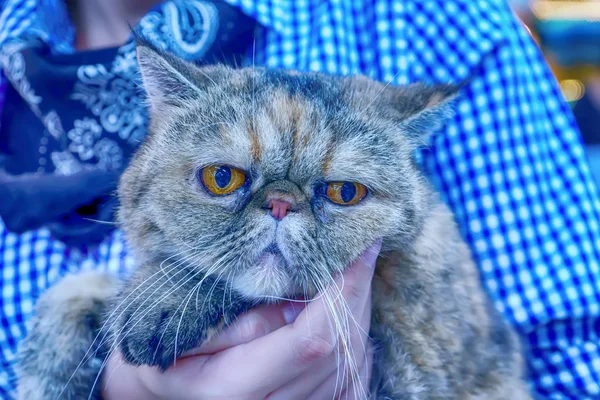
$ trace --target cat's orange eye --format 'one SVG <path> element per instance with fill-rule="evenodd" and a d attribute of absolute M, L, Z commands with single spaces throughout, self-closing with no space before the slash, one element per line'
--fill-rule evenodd
<path fill-rule="evenodd" d="M 333 203 L 340 205 L 355 205 L 367 196 L 367 188 L 361 184 L 353 182 L 328 182 L 326 189 L 326 195 Z"/>
<path fill-rule="evenodd" d="M 207 190 L 216 195 L 227 195 L 232 193 L 246 183 L 246 174 L 242 171 L 238 169 L 223 165 L 211 165 L 202 169 L 201 174 L 201 180 Z"/>

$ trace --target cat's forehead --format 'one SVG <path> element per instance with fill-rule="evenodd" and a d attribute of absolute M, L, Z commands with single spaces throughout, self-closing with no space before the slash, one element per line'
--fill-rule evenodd
<path fill-rule="evenodd" d="M 203 154 L 207 163 L 220 162 L 246 169 L 258 169 L 271 179 L 286 175 L 297 166 L 311 165 L 311 171 L 323 166 L 325 152 L 330 145 L 333 139 L 331 130 L 327 129 L 327 113 L 313 101 L 289 91 L 287 87 L 272 86 L 256 92 L 254 97 L 231 97 L 231 104 L 235 104 L 230 112 L 230 118 L 217 118 L 216 135 L 205 135 L 201 145 L 205 146 Z"/>
<path fill-rule="evenodd" d="M 359 181 L 367 183 L 380 179 L 381 171 L 373 172 L 392 158 L 394 147 L 387 137 L 375 128 L 376 124 L 361 115 L 359 111 L 351 108 L 341 96 L 341 92 L 335 85 L 304 75 L 286 75 L 270 74 L 254 83 L 259 86 L 251 94 L 247 93 L 233 94 L 232 103 L 236 105 L 230 111 L 235 117 L 221 123 L 216 134 L 204 143 L 202 164 L 223 163 L 247 170 L 257 171 L 260 176 L 266 180 L 289 179 L 301 184 L 315 179 Z"/>
<path fill-rule="evenodd" d="M 450 113 L 447 102 L 456 96 L 458 85 L 431 86 L 416 84 L 400 88 L 382 84 L 361 76 L 336 77 L 313 73 L 298 73 L 270 69 L 248 68 L 239 70 L 217 65 L 200 68 L 147 46 L 140 46 L 138 50 L 138 59 L 151 113 L 150 134 L 143 151 L 151 154 L 159 169 L 184 173 L 213 164 L 226 164 L 249 171 L 256 171 L 267 180 L 286 178 L 299 183 L 312 179 L 356 181 L 381 187 L 383 192 L 401 183 L 396 179 L 413 166 L 412 152 L 428 135 L 436 130 Z"/>

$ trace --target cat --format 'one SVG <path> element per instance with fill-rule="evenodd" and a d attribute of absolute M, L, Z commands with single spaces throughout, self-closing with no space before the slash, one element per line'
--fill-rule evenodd
<path fill-rule="evenodd" d="M 376 346 L 373 377 L 367 398 L 379 400 L 460 399 L 530 399 L 519 338 L 493 306 L 481 287 L 477 269 L 449 210 L 419 169 L 414 153 L 448 118 L 461 87 L 454 85 L 385 85 L 362 76 L 340 77 L 261 68 L 232 69 L 221 65 L 198 67 L 141 42 L 136 50 L 151 116 L 149 134 L 121 178 L 118 191 L 120 201 L 119 220 L 138 265 L 125 283 L 93 271 L 67 277 L 40 297 L 30 332 L 20 347 L 17 366 L 19 397 L 25 399 L 86 398 L 91 393 L 99 398 L 96 381 L 108 353 L 118 347 L 127 363 L 168 368 L 178 356 L 217 334 L 240 314 L 269 299 L 316 294 L 375 241 L 382 238 L 383 244 L 373 280 L 373 313 L 370 335 Z M 335 318 L 349 318 L 340 307 L 332 312 Z"/>

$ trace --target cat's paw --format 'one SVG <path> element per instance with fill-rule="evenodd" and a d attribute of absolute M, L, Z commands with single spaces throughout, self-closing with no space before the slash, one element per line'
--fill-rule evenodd
<path fill-rule="evenodd" d="M 123 312 L 113 336 L 116 341 L 114 345 L 119 348 L 125 361 L 131 364 L 156 366 L 163 370 L 169 368 L 183 353 L 196 347 L 217 334 L 240 314 L 248 310 L 249 305 L 234 295 L 227 292 L 226 301 L 223 300 L 225 295 L 223 287 L 211 284 L 206 286 L 211 290 L 200 290 L 193 293 L 183 288 L 167 296 L 163 300 L 144 298 L 129 302 L 128 306 L 123 306 Z"/>
<path fill-rule="evenodd" d="M 143 365 L 158 366 L 161 370 L 165 370 L 184 352 L 202 343 L 210 334 L 211 326 L 214 331 L 223 322 L 208 315 L 197 315 L 191 312 L 184 314 L 168 308 L 157 307 L 149 312 L 141 320 L 134 315 L 130 315 L 125 321 L 122 334 L 118 338 L 120 350 L 126 362 L 136 365 Z"/>

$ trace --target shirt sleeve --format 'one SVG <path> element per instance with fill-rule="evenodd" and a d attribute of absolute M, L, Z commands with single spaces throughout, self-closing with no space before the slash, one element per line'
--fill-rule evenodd
<path fill-rule="evenodd" d="M 480 7 L 464 10 L 466 28 L 458 23 L 449 25 L 448 29 L 456 29 L 468 44 L 470 38 L 480 43 L 464 50 L 454 66 L 469 69 L 469 82 L 457 107 L 457 115 L 423 155 L 423 162 L 433 181 L 453 210 L 462 233 L 470 245 L 479 266 L 483 283 L 496 305 L 522 334 L 530 377 L 535 391 L 544 399 L 596 399 L 600 393 L 600 352 L 598 336 L 600 301 L 599 251 L 600 247 L 598 194 L 587 164 L 579 133 L 569 107 L 563 100 L 555 80 L 535 42 L 505 6 L 491 7 L 493 11 L 486 12 Z M 420 63 L 423 75 L 438 76 L 453 65 L 447 60 L 443 63 Z M 422 13 L 434 24 L 435 17 L 422 8 Z M 425 29 L 417 32 L 427 40 L 428 36 Z"/>

